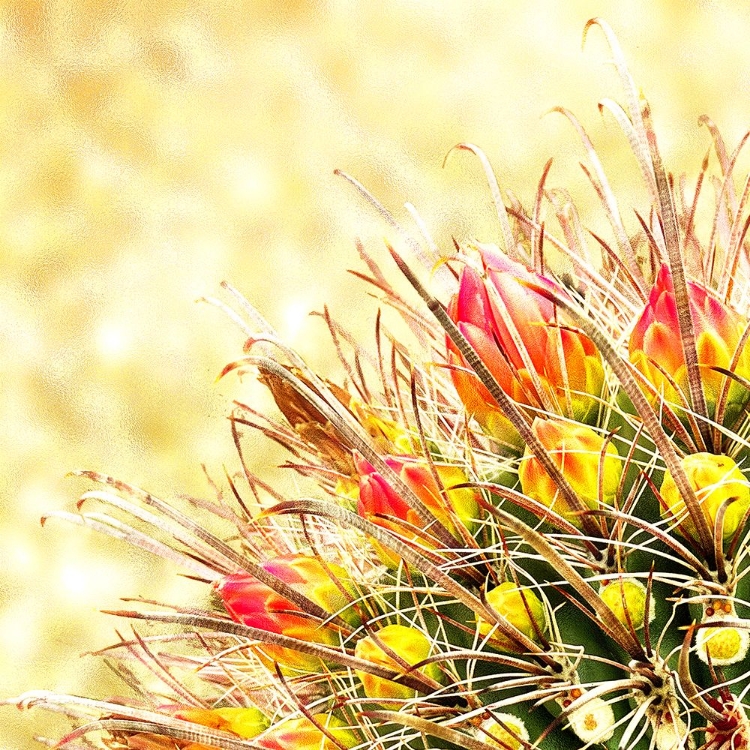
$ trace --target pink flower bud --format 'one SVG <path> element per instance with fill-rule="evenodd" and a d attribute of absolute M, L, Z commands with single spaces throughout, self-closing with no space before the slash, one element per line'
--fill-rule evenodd
<path fill-rule="evenodd" d="M 217 582 L 215 587 L 227 611 L 235 621 L 266 631 L 334 647 L 340 645 L 341 637 L 339 630 L 332 624 L 323 624 L 316 618 L 304 612 L 295 604 L 252 576 L 244 572 L 229 575 Z M 263 568 L 332 615 L 338 614 L 351 626 L 356 627 L 360 624 L 359 617 L 349 604 L 356 598 L 356 591 L 347 572 L 340 566 L 333 563 L 324 563 L 316 557 L 291 554 L 263 562 Z M 267 644 L 261 647 L 261 651 L 269 658 L 283 664 L 305 670 L 317 670 L 321 667 L 318 657 Z"/>
<path fill-rule="evenodd" d="M 455 535 L 459 536 L 456 520 L 472 531 L 478 514 L 477 491 L 471 488 L 449 489 L 453 486 L 468 482 L 468 478 L 461 468 L 447 464 L 432 464 L 445 491 L 444 497 L 427 462 L 409 457 L 386 457 L 386 463 L 418 497 L 439 522 Z M 429 544 L 415 532 L 410 531 L 409 527 L 422 528 L 423 524 L 417 514 L 361 456 L 356 462 L 360 478 L 358 509 L 359 515 L 405 538 L 419 541 L 421 545 Z M 388 566 L 395 567 L 399 560 L 383 550 L 381 557 Z M 429 538 L 429 529 L 425 533 Z"/>
<path fill-rule="evenodd" d="M 676 301 L 669 267 L 665 263 L 660 269 L 646 305 L 632 332 L 629 343 L 630 359 L 656 389 L 670 403 L 684 405 L 688 398 L 687 372 L 682 346 L 679 340 L 679 327 Z M 734 367 L 732 361 L 748 322 L 744 317 L 725 305 L 698 282 L 687 282 L 691 316 L 695 332 L 697 356 L 710 416 L 714 416 L 718 397 L 727 380 L 727 376 L 711 368 L 732 370 L 744 378 L 750 377 L 750 344 L 745 345 Z M 737 382 L 730 382 L 728 391 L 724 421 L 728 426 L 732 424 L 750 397 L 750 392 Z"/>
<path fill-rule="evenodd" d="M 558 284 L 507 258 L 492 246 L 482 245 L 479 249 L 483 266 L 483 275 L 468 264 L 461 271 L 458 294 L 450 301 L 448 312 L 506 394 L 521 404 L 550 409 L 562 415 L 584 422 L 593 417 L 597 409 L 596 397 L 600 395 L 604 380 L 601 356 L 589 338 L 567 325 L 564 314 L 558 312 L 553 302 L 533 288 L 541 288 L 562 299 L 568 296 Z M 512 443 L 519 440 L 489 392 L 472 372 L 465 371 L 468 366 L 449 340 L 449 361 L 459 368 L 451 371 L 455 387 L 468 412 L 475 417 L 487 432 Z M 568 407 L 568 398 L 572 406 L 572 414 Z"/>

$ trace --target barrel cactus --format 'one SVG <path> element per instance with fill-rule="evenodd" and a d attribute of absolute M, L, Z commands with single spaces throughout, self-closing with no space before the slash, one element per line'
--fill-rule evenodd
<path fill-rule="evenodd" d="M 567 192 L 540 186 L 532 208 L 502 194 L 481 150 L 463 143 L 484 165 L 498 213 L 502 246 L 480 242 L 439 252 L 429 238 L 405 237 L 384 265 L 360 248 L 368 282 L 406 325 L 393 334 L 379 315 L 372 347 L 356 343 L 343 326 L 325 315 L 347 378 L 336 385 L 310 369 L 230 286 L 223 306 L 235 321 L 245 313 L 246 351 L 221 374 L 257 373 L 279 408 L 269 416 L 238 402 L 230 419 L 241 462 L 218 499 L 179 507 L 111 477 L 85 471 L 94 486 L 82 496 L 78 513 L 54 513 L 164 556 L 205 585 L 203 600 L 169 606 L 146 602 L 114 614 L 134 622 L 134 637 L 124 636 L 105 653 L 138 697 L 102 700 L 37 692 L 19 697 L 21 706 L 39 705 L 70 714 L 78 723 L 58 747 L 304 750 L 463 748 L 474 750 L 583 747 L 731 750 L 749 746 L 750 610 L 748 563 L 750 387 L 750 249 L 746 241 L 748 181 L 738 195 L 733 172 L 739 148 L 728 154 L 717 128 L 706 119 L 719 170 L 711 177 L 708 157 L 692 188 L 666 174 L 647 104 L 633 86 L 614 35 L 603 21 L 593 20 L 607 38 L 622 80 L 626 104 L 607 103 L 640 165 L 650 205 L 635 210 L 637 232 L 627 233 L 623 210 L 581 125 L 566 111 L 589 152 L 588 174 L 611 228 L 611 237 L 587 236 Z M 254 474 L 244 459 L 254 432 L 283 445 L 305 491 L 289 498 Z M 711 181 L 715 190 L 713 220 L 705 224 L 696 208 Z M 391 285 L 392 274 L 404 274 L 414 290 L 410 297 Z M 379 208 L 358 182 L 344 176 Z"/>

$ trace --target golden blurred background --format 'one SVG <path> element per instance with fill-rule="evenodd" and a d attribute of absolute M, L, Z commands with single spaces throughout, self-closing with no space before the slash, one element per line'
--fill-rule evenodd
<path fill-rule="evenodd" d="M 366 335 L 372 318 L 360 313 L 363 289 L 345 270 L 357 266 L 355 236 L 381 260 L 387 227 L 332 170 L 339 167 L 360 179 L 406 224 L 405 200 L 415 204 L 442 247 L 450 247 L 451 237 L 497 240 L 498 228 L 478 161 L 464 152 L 441 167 L 445 153 L 460 140 L 478 143 L 491 158 L 502 183 L 529 205 L 545 160 L 555 155 L 549 185 L 566 186 L 589 207 L 592 194 L 577 163 L 585 156 L 572 128 L 561 116 L 541 116 L 560 103 L 577 112 L 597 143 L 617 190 L 640 195 L 635 166 L 612 119 L 599 117 L 595 103 L 604 96 L 620 97 L 621 90 L 599 31 L 581 48 L 581 32 L 588 17 L 603 15 L 616 30 L 635 78 L 651 101 L 667 166 L 695 175 L 710 142 L 697 116 L 711 114 L 732 147 L 750 123 L 750 4 L 730 1 L 494 0 L 468 2 L 164 0 L 150 4 L 94 0 L 77 2 L 20 0 L 0 3 L 0 407 L 2 417 L 0 542 L 0 700 L 34 688 L 109 696 L 118 688 L 96 659 L 77 654 L 108 644 L 120 622 L 97 611 L 118 606 L 119 596 L 185 597 L 186 589 L 170 566 L 59 520 L 40 528 L 39 517 L 50 510 L 71 509 L 85 485 L 64 475 L 78 467 L 105 471 L 164 495 L 210 493 L 200 463 L 219 476 L 224 464 L 236 469 L 225 416 L 233 397 L 255 393 L 249 382 L 213 382 L 223 365 L 240 353 L 244 337 L 219 311 L 193 300 L 217 293 L 223 278 L 234 282 L 303 355 L 325 371 L 332 358 L 320 320 L 306 315 L 328 303 L 333 313 Z M 53 717 L 0 706 L 0 748 L 32 748 L 34 733 L 60 731 Z M 258 467 L 270 460 L 260 443 L 253 458 Z"/>

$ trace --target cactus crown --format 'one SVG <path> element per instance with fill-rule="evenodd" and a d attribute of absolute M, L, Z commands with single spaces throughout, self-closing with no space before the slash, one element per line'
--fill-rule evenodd
<path fill-rule="evenodd" d="M 531 211 L 502 195 L 483 153 L 465 143 L 483 164 L 498 211 L 503 248 L 477 243 L 440 258 L 431 240 L 410 238 L 390 254 L 417 294 L 399 295 L 375 261 L 359 248 L 369 273 L 361 274 L 409 325 L 413 342 L 390 335 L 378 316 L 375 351 L 358 346 L 342 326 L 325 316 L 348 378 L 345 387 L 332 384 L 309 369 L 252 311 L 245 354 L 223 372 L 257 372 L 278 404 L 280 416 L 261 415 L 250 404 L 236 403 L 230 419 L 241 461 L 241 473 L 228 477 L 228 500 L 193 503 L 216 516 L 216 530 L 146 492 L 99 473 L 84 474 L 101 488 L 85 493 L 79 514 L 57 514 L 161 554 L 207 585 L 204 603 L 115 613 L 163 630 L 120 640 L 107 655 L 141 700 L 101 701 L 44 693 L 22 695 L 20 702 L 66 711 L 81 723 L 58 746 L 123 749 L 202 748 L 422 748 L 697 747 L 713 750 L 748 747 L 750 605 L 747 538 L 750 486 L 746 475 L 750 360 L 747 183 L 738 197 L 732 175 L 739 149 L 729 155 L 716 128 L 706 119 L 720 167 L 713 226 L 696 227 L 696 208 L 709 167 L 706 158 L 691 199 L 684 180 L 673 181 L 663 168 L 647 104 L 637 93 L 610 28 L 594 18 L 608 40 L 625 89 L 626 107 L 608 103 L 638 160 L 652 205 L 637 214 L 640 230 L 629 237 L 618 204 L 584 128 L 564 109 L 588 150 L 591 166 L 585 168 L 612 229 L 612 238 L 587 237 L 565 191 L 546 189 L 544 175 Z M 311 495 L 287 500 L 252 472 L 242 456 L 253 430 L 289 449 L 289 468 L 316 483 Z M 540 217 L 551 208 L 560 231 Z M 434 295 L 420 279 L 433 270 Z M 227 286 L 238 307 L 249 310 L 245 300 Z M 558 279 L 549 264 L 570 269 Z M 91 503 L 104 505 L 105 513 L 87 511 Z"/>

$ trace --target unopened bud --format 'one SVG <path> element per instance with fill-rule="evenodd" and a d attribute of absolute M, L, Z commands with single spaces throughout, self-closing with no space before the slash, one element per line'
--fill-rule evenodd
<path fill-rule="evenodd" d="M 737 617 L 736 610 L 730 600 L 724 599 L 709 602 L 704 611 L 702 625 L 715 622 L 717 626 L 701 627 L 696 631 L 696 651 L 700 659 L 704 662 L 719 666 L 724 666 L 739 663 L 746 658 L 750 645 L 750 634 L 746 626 L 747 622 Z"/>
<path fill-rule="evenodd" d="M 192 708 L 182 709 L 174 713 L 175 717 L 201 725 L 230 732 L 247 739 L 255 737 L 268 727 L 269 721 L 261 711 L 254 707 L 225 707 L 212 709 Z"/>
<path fill-rule="evenodd" d="M 313 717 L 317 723 L 335 738 L 335 742 L 329 737 L 314 723 L 307 718 L 289 719 L 272 728 L 265 734 L 256 740 L 254 746 L 266 750 L 340 750 L 341 747 L 352 748 L 360 744 L 355 734 L 348 728 L 346 723 L 337 717 L 325 714 L 318 714 Z"/>
<path fill-rule="evenodd" d="M 331 623 L 323 623 L 301 610 L 298 606 L 245 571 L 224 576 L 213 585 L 233 620 L 261 630 L 336 648 L 341 642 L 341 631 Z M 291 587 L 331 615 L 335 615 L 352 627 L 360 626 L 359 616 L 351 604 L 356 598 L 357 591 L 347 571 L 337 564 L 324 562 L 316 557 L 299 554 L 289 554 L 265 561 L 261 565 L 266 571 Z M 318 656 L 264 643 L 259 649 L 259 655 L 296 669 L 316 671 L 322 667 Z"/>
<path fill-rule="evenodd" d="M 486 602 L 497 614 L 502 616 L 509 624 L 531 640 L 538 641 L 539 635 L 545 631 L 547 625 L 544 605 L 531 589 L 520 587 L 511 581 L 505 581 L 486 593 Z M 518 645 L 497 629 L 492 634 L 493 638 L 501 648 L 511 651 L 518 651 Z M 479 628 L 481 635 L 486 635 L 490 633 L 492 625 L 480 619 Z"/>
<path fill-rule="evenodd" d="M 645 622 L 645 613 L 647 594 L 646 588 L 639 580 L 632 578 L 619 578 L 605 583 L 599 593 L 600 597 L 612 611 L 620 622 L 627 627 L 631 627 L 637 630 L 643 627 Z M 655 614 L 655 606 L 652 598 L 649 605 L 648 622 L 653 621 Z"/>
<path fill-rule="evenodd" d="M 356 657 L 390 669 L 397 673 L 403 673 L 406 669 L 386 651 L 390 652 L 411 667 L 429 657 L 431 650 L 431 641 L 420 630 L 395 623 L 378 630 L 375 636 L 367 636 L 358 641 L 355 648 Z M 370 698 L 409 700 L 415 697 L 417 693 L 416 689 L 361 671 L 355 672 L 362 683 L 366 695 Z M 432 680 L 440 682 L 443 674 L 437 664 L 432 663 L 417 670 Z"/>
<path fill-rule="evenodd" d="M 597 509 L 601 504 L 611 505 L 619 485 L 622 471 L 622 463 L 615 447 L 594 430 L 583 425 L 555 420 L 547 420 L 536 418 L 532 425 L 532 430 L 586 509 Z M 558 485 L 543 467 L 541 463 L 527 447 L 518 471 L 519 478 L 524 494 L 552 509 L 580 529 L 581 520 L 561 494 Z"/>
<path fill-rule="evenodd" d="M 483 721 L 475 731 L 477 738 L 490 745 L 499 747 L 505 750 L 520 750 L 529 740 L 529 734 L 522 720 L 512 714 L 504 713 L 499 713 L 490 718 Z"/>
<path fill-rule="evenodd" d="M 716 455 L 708 453 L 698 453 L 685 456 L 681 462 L 683 468 L 700 504 L 709 526 L 715 526 L 719 509 L 725 507 L 722 532 L 724 540 L 732 538 L 750 506 L 750 489 L 748 482 L 733 459 L 725 455 Z M 697 530 L 693 521 L 687 514 L 686 505 L 670 473 L 666 471 L 660 492 L 663 501 L 662 516 L 678 520 L 678 530 L 691 537 L 697 538 Z"/>

